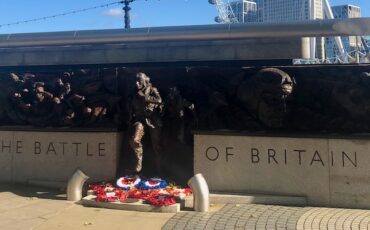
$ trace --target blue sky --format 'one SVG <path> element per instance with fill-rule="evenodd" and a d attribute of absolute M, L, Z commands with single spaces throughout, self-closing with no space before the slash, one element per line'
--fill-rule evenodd
<path fill-rule="evenodd" d="M 210 24 L 214 23 L 214 18 L 217 14 L 216 8 L 208 3 L 208 0 L 137 0 L 131 4 L 132 8 L 132 27 L 146 27 L 201 24 Z M 74 30 L 102 29 L 123 28 L 123 13 L 120 11 L 121 5 L 116 5 L 108 8 L 101 8 L 67 16 L 31 23 L 0 27 L 0 34 L 36 32 Z M 0 18 L 0 24 L 4 24 L 62 13 L 83 8 L 91 7 L 116 1 L 114 0 L 36 0 L 32 1 L 20 0 L 0 0 L 0 7 L 1 11 Z M 330 0 L 332 5 L 347 4 L 353 4 L 361 7 L 363 16 L 370 17 L 370 0 Z"/>

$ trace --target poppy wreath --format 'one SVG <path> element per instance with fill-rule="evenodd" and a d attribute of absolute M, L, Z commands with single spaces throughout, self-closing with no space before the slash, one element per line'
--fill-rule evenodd
<path fill-rule="evenodd" d="M 96 195 L 96 202 L 113 202 L 117 201 L 121 202 L 125 202 L 128 196 L 127 192 L 123 190 L 117 189 L 116 189 L 112 192 L 108 192 L 100 193 Z"/>
<path fill-rule="evenodd" d="M 129 194 L 125 191 L 121 189 L 115 188 L 109 183 L 105 183 L 107 184 L 95 185 L 90 185 L 89 187 L 93 192 L 96 196 L 96 199 L 94 199 L 98 202 L 113 202 L 118 201 L 123 202 L 127 199 L 128 195 Z"/>
<path fill-rule="evenodd" d="M 138 188 L 141 182 L 141 180 L 139 176 L 125 176 L 127 177 L 122 177 L 118 179 L 116 183 L 118 187 L 125 190 L 129 190 L 133 188 Z"/>
<path fill-rule="evenodd" d="M 143 190 L 148 190 L 159 189 L 166 188 L 168 185 L 168 183 L 164 180 L 160 178 L 151 178 L 147 180 L 143 180 L 140 185 L 140 188 Z"/>
<path fill-rule="evenodd" d="M 157 190 L 145 190 L 137 189 L 133 189 L 129 191 L 128 192 L 128 196 L 129 198 L 140 199 L 146 200 L 148 197 L 155 196 L 159 194 L 159 191 Z"/>
<path fill-rule="evenodd" d="M 173 195 L 165 194 L 158 194 L 156 195 L 150 196 L 145 199 L 149 204 L 156 206 L 167 206 L 172 205 L 176 203 L 176 200 L 174 196 Z"/>
<path fill-rule="evenodd" d="M 182 189 L 178 187 L 168 187 L 164 189 L 165 192 L 171 195 L 178 196 L 189 196 L 192 192 L 190 188 L 186 188 Z"/>

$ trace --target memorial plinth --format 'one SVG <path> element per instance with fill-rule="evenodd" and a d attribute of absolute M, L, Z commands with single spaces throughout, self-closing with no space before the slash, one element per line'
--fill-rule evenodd
<path fill-rule="evenodd" d="M 287 137 L 242 135 L 222 133 L 196 133 L 194 141 L 194 173 L 202 173 L 206 179 L 211 191 L 230 192 L 279 195 L 305 196 L 309 205 L 358 208 L 370 208 L 370 138 L 361 136 L 348 138 L 342 137 Z"/>
<path fill-rule="evenodd" d="M 105 181 L 115 179 L 118 165 L 122 139 L 120 133 L 113 131 L 70 131 L 66 130 L 60 131 L 57 130 L 53 131 L 36 131 L 29 130 L 25 131 L 0 131 L 0 182 L 13 182 L 46 181 L 54 182 L 56 181 L 67 182 L 76 169 L 80 169 L 89 176 L 91 181 Z"/>

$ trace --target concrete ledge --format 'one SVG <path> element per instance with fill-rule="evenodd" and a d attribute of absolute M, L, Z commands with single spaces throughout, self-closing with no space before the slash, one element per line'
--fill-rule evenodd
<path fill-rule="evenodd" d="M 180 210 L 180 204 L 177 203 L 169 206 L 157 207 L 152 205 L 146 204 L 144 204 L 141 199 L 137 202 L 130 203 L 112 202 L 96 202 L 95 200 L 96 196 L 94 195 L 88 195 L 81 200 L 81 204 L 85 206 L 102 208 L 113 209 L 131 211 L 152 212 L 173 213 L 179 212 Z"/>
<path fill-rule="evenodd" d="M 214 204 L 257 204 L 276 205 L 299 206 L 307 206 L 307 201 L 306 197 L 290 196 L 267 195 L 253 194 L 229 194 L 215 193 L 211 193 L 210 196 L 210 202 Z"/>
<path fill-rule="evenodd" d="M 305 57 L 306 42 L 299 38 L 254 38 L 248 39 L 208 41 L 166 42 L 144 42 L 108 45 L 87 45 L 35 47 L 0 48 L 0 67 L 13 66 L 35 66 L 40 65 L 44 66 L 59 65 L 93 64 L 142 63 L 162 62 L 166 63 L 196 61 L 221 61 L 230 60 L 234 61 L 257 60 L 290 60 Z"/>

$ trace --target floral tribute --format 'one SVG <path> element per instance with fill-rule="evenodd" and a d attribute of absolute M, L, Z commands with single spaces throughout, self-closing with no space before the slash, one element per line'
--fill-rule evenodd
<path fill-rule="evenodd" d="M 96 195 L 96 201 L 99 202 L 114 202 L 116 201 L 125 202 L 128 196 L 128 195 L 127 191 L 117 188 L 113 187 L 113 185 L 109 183 L 105 183 L 107 184 L 95 185 L 91 185 L 89 186 L 89 190 L 93 191 L 94 195 Z"/>
<path fill-rule="evenodd" d="M 140 188 L 145 190 L 156 189 L 162 189 L 167 187 L 168 185 L 166 181 L 159 178 L 150 178 L 150 179 L 142 181 Z"/>
<path fill-rule="evenodd" d="M 151 178 L 147 180 L 142 180 L 137 176 L 120 177 L 116 183 L 117 187 L 115 187 L 110 183 L 105 183 L 97 185 L 90 185 L 89 187 L 90 191 L 96 196 L 96 202 L 125 202 L 127 198 L 138 199 L 142 199 L 145 203 L 156 206 L 168 206 L 177 203 L 178 200 L 183 198 L 186 196 L 191 195 L 191 191 L 189 187 L 184 189 L 176 186 L 170 185 L 164 180 L 159 178 Z"/>
<path fill-rule="evenodd" d="M 123 189 L 125 190 L 129 190 L 133 188 L 137 188 L 141 183 L 141 181 L 140 177 L 136 176 L 125 176 L 127 177 L 122 177 L 118 179 L 116 183 L 118 187 Z"/>

